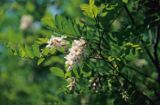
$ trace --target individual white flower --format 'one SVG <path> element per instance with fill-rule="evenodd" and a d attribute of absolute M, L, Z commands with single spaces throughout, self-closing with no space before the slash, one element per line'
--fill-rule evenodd
<path fill-rule="evenodd" d="M 65 64 L 66 64 L 67 68 L 67 72 L 68 71 L 72 70 L 74 66 L 78 65 L 80 60 L 81 60 L 81 58 L 84 53 L 84 49 L 86 41 L 83 39 L 79 39 L 81 40 L 74 40 L 72 44 L 72 46 L 69 50 L 69 54 L 64 57 L 66 60 Z"/>
<path fill-rule="evenodd" d="M 68 55 L 65 57 L 64 57 L 66 60 L 65 64 L 67 67 L 67 71 L 68 71 L 72 70 L 74 65 L 75 58 L 74 54 L 73 56 L 70 54 Z"/>
<path fill-rule="evenodd" d="M 69 71 L 73 69 L 73 61 L 69 60 L 71 61 L 66 61 L 65 63 L 67 66 L 67 71 Z"/>
<path fill-rule="evenodd" d="M 47 41 L 48 45 L 46 47 L 50 48 L 53 47 L 62 47 L 66 46 L 67 42 L 66 44 L 66 40 L 63 39 L 67 37 L 63 36 L 59 37 L 52 36 L 48 42 Z"/>
<path fill-rule="evenodd" d="M 30 15 L 24 15 L 21 17 L 20 28 L 22 30 L 26 30 L 27 29 L 32 25 L 33 21 L 33 17 Z"/>
<path fill-rule="evenodd" d="M 78 47 L 85 45 L 85 43 L 86 43 L 84 39 L 79 39 L 81 40 L 74 40 L 72 44 L 72 46 L 80 46 Z"/>
<path fill-rule="evenodd" d="M 71 53 L 70 53 L 64 57 L 65 59 L 69 61 L 70 60 L 74 61 L 74 60 L 76 57 L 77 56 Z"/>
<path fill-rule="evenodd" d="M 81 54 L 82 50 L 82 48 L 78 46 L 74 46 L 68 50 L 71 52 L 72 52 L 73 55 L 77 55 Z"/>

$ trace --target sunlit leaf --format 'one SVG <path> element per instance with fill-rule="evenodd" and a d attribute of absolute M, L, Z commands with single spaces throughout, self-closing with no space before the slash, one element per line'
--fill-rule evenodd
<path fill-rule="evenodd" d="M 40 58 L 37 63 L 37 65 L 39 65 L 46 59 L 44 58 Z"/>
<path fill-rule="evenodd" d="M 57 67 L 51 67 L 50 69 L 52 73 L 56 75 L 56 76 L 63 77 L 64 77 L 64 73 L 63 70 Z"/>
<path fill-rule="evenodd" d="M 122 0 L 123 2 L 127 4 L 128 2 L 128 0 Z"/>

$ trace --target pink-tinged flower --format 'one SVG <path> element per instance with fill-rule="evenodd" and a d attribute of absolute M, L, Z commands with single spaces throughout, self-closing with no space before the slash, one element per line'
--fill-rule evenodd
<path fill-rule="evenodd" d="M 63 39 L 67 37 L 63 36 L 59 37 L 52 36 L 50 40 L 47 42 L 49 44 L 45 47 L 51 48 L 52 47 L 62 47 L 66 46 L 67 43 L 66 40 Z"/>
<path fill-rule="evenodd" d="M 69 71 L 73 69 L 73 61 L 66 61 L 65 63 L 67 66 L 67 71 Z"/>
<path fill-rule="evenodd" d="M 30 15 L 23 15 L 21 18 L 20 29 L 22 30 L 26 30 L 32 25 L 33 21 L 33 17 Z"/>
<path fill-rule="evenodd" d="M 72 46 L 69 50 L 69 54 L 64 57 L 66 60 L 65 65 L 66 63 L 67 69 L 67 71 L 69 71 L 73 69 L 73 67 L 78 65 L 80 60 L 81 60 L 83 53 L 84 55 L 84 51 L 85 43 L 86 43 L 84 39 L 79 39 L 81 40 L 74 40 L 72 44 Z"/>
<path fill-rule="evenodd" d="M 73 47 L 68 50 L 73 54 L 71 55 L 80 55 L 82 51 L 82 48 L 77 46 L 73 46 Z"/>
<path fill-rule="evenodd" d="M 74 61 L 74 60 L 76 56 L 77 55 L 74 55 L 70 53 L 64 57 L 65 59 L 69 61 L 70 60 Z"/>
<path fill-rule="evenodd" d="M 78 47 L 85 45 L 86 41 L 83 39 L 79 39 L 81 40 L 74 40 L 72 44 L 72 46 L 80 46 Z"/>

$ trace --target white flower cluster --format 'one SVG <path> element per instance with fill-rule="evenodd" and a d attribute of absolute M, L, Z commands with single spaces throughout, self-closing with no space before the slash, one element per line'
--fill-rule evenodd
<path fill-rule="evenodd" d="M 21 18 L 20 29 L 22 30 L 26 30 L 27 29 L 32 25 L 33 21 L 33 17 L 30 15 L 23 15 Z"/>
<path fill-rule="evenodd" d="M 86 42 L 85 40 L 81 38 L 82 39 L 76 40 L 75 39 L 72 43 L 72 47 L 69 50 L 69 54 L 64 57 L 66 60 L 65 64 L 66 64 L 67 68 L 67 72 L 68 71 L 72 70 L 74 66 L 78 65 L 80 61 L 82 56 L 84 56 L 84 51 L 85 53 L 84 49 Z M 52 36 L 50 40 L 47 42 L 48 44 L 46 47 L 50 48 L 53 47 L 59 48 L 67 45 L 67 41 L 63 39 L 66 38 L 65 36 L 59 37 Z M 76 87 L 76 79 L 75 77 L 71 77 L 67 79 L 68 83 L 69 83 L 67 87 L 70 91 L 73 91 Z"/>
<path fill-rule="evenodd" d="M 59 37 L 52 36 L 50 40 L 47 42 L 49 44 L 45 47 L 51 48 L 52 47 L 59 47 L 57 48 L 62 47 L 66 46 L 67 42 L 67 41 L 63 39 L 67 37 L 63 36 Z"/>
<path fill-rule="evenodd" d="M 74 40 L 72 44 L 72 46 L 69 50 L 69 54 L 63 58 L 67 59 L 66 60 L 65 65 L 66 63 L 67 69 L 67 71 L 69 71 L 73 69 L 73 67 L 79 63 L 81 57 L 84 53 L 84 49 L 86 41 L 85 40 L 81 38 L 80 40 Z"/>

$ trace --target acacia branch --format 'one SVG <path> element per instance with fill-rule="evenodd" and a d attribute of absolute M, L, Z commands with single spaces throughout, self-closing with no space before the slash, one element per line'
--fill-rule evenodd
<path fill-rule="evenodd" d="M 154 61 L 155 63 L 153 55 L 151 53 L 147 47 L 146 46 L 143 40 L 141 40 L 142 45 L 147 54 L 151 60 L 153 64 L 155 64 Z"/>
<path fill-rule="evenodd" d="M 130 19 L 133 25 L 135 24 L 134 17 L 133 19 L 132 15 L 127 7 L 126 3 L 125 5 L 124 3 L 124 8 Z"/>
<path fill-rule="evenodd" d="M 142 95 L 148 100 L 150 101 L 150 105 L 156 105 L 153 101 L 153 100 L 149 98 L 151 97 L 149 97 L 139 90 L 135 84 L 127 78 L 121 73 L 119 71 L 119 76 L 123 78 L 125 80 L 130 84 L 136 88 L 136 90 L 140 92 L 141 94 Z"/>
<path fill-rule="evenodd" d="M 126 82 L 127 80 L 127 84 L 128 83 L 134 87 L 137 91 L 141 93 L 141 95 L 143 95 L 146 99 L 150 101 L 151 104 L 149 105 L 156 105 L 151 98 L 146 95 L 141 91 L 139 90 L 136 84 L 135 84 L 127 78 L 126 79 L 125 74 L 124 76 L 121 72 L 117 71 L 119 77 L 123 78 Z M 110 62 L 106 60 L 111 66 L 113 71 L 116 69 L 112 63 L 113 62 Z M 102 55 L 102 57 L 103 57 L 103 56 Z M 105 59 L 105 58 L 104 57 L 104 59 Z M 118 78 L 117 79 L 118 81 Z"/>
<path fill-rule="evenodd" d="M 154 58 L 149 50 L 146 46 L 143 40 L 141 40 L 141 42 L 147 54 L 153 63 L 154 65 L 155 63 L 155 62 Z M 134 17 L 133 19 L 132 15 L 126 5 L 127 4 L 124 4 L 124 8 L 131 21 L 133 25 L 135 24 Z"/>
<path fill-rule="evenodd" d="M 155 64 L 155 62 L 154 58 L 149 50 L 146 46 L 143 40 L 141 40 L 141 42 L 147 54 L 153 63 Z M 135 21 L 132 15 L 126 5 L 127 4 L 124 4 L 124 8 L 131 21 L 134 26 L 135 22 Z"/>
<path fill-rule="evenodd" d="M 152 54 L 147 47 L 142 39 L 141 40 L 142 46 L 143 44 L 144 49 L 151 60 L 152 62 L 155 66 L 158 72 L 158 82 L 160 82 L 160 68 L 159 64 L 158 51 L 158 46 L 160 38 L 160 25 L 158 25 L 157 32 L 157 36 L 155 40 L 155 42 L 153 46 L 153 51 L 154 49 L 153 54 L 152 56 Z M 130 19 L 133 25 L 135 25 L 135 22 L 133 17 L 132 16 L 132 15 L 125 4 L 124 3 L 124 8 Z"/>
<path fill-rule="evenodd" d="M 136 72 L 141 75 L 154 81 L 156 81 L 156 80 L 152 78 L 148 75 L 140 71 L 135 68 L 128 65 L 126 65 L 126 67 Z"/>
<path fill-rule="evenodd" d="M 159 66 L 159 62 L 158 53 L 158 46 L 160 38 L 160 26 L 158 24 L 157 29 L 157 34 L 155 40 L 155 44 L 154 42 L 153 49 L 154 51 L 153 52 L 155 60 L 156 61 L 154 61 L 156 65 Z M 159 68 L 160 67 L 158 67 L 158 68 Z"/>

